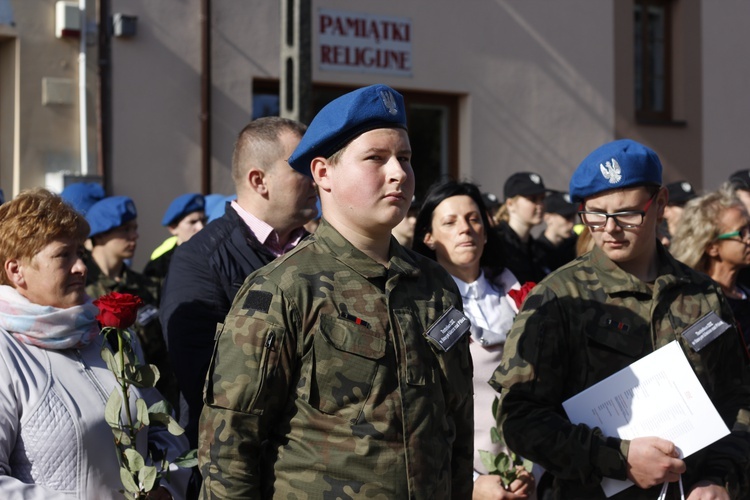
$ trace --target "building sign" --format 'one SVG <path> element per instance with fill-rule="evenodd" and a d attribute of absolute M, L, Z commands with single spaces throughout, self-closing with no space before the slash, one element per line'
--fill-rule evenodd
<path fill-rule="evenodd" d="M 321 70 L 387 74 L 405 76 L 412 76 L 411 58 L 411 20 L 406 18 L 347 12 L 319 8 L 317 21 L 318 41 L 318 57 Z"/>

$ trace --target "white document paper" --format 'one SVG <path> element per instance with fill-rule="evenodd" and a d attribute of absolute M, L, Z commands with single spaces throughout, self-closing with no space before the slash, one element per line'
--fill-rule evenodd
<path fill-rule="evenodd" d="M 672 441 L 677 447 L 682 459 L 727 435 L 729 431 L 693 371 L 677 340 L 667 345 L 563 402 L 563 406 L 571 422 L 600 428 L 605 436 L 631 440 L 638 437 L 655 436 Z M 607 498 L 634 484 L 630 480 L 622 481 L 604 477 L 602 485 Z"/>

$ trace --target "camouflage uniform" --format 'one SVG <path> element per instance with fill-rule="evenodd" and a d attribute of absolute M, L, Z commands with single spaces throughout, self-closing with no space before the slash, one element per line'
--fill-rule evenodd
<path fill-rule="evenodd" d="M 86 291 L 92 299 L 96 299 L 111 292 L 126 293 L 139 296 L 145 304 L 139 310 L 135 326 L 146 362 L 156 365 L 160 372 L 160 379 L 157 383 L 157 387 L 162 394 L 174 408 L 178 407 L 179 398 L 176 380 L 170 365 L 166 346 L 158 316 L 159 294 L 160 290 L 159 279 L 147 277 L 124 266 L 121 278 L 118 282 L 103 273 L 95 262 L 92 257 L 88 256 L 85 262 L 88 269 Z"/>
<path fill-rule="evenodd" d="M 693 352 L 680 333 L 706 313 L 713 311 L 726 320 L 732 319 L 728 305 L 712 281 L 677 262 L 659 245 L 659 270 L 653 288 L 620 269 L 598 248 L 554 273 L 532 290 L 508 337 L 502 362 L 490 382 L 498 390 L 504 388 L 500 422 L 507 442 L 513 450 L 541 465 L 555 476 L 554 489 L 556 499 L 586 499 L 605 498 L 599 484 L 603 476 L 625 479 L 627 471 L 626 459 L 629 442 L 603 436 L 599 429 L 569 423 L 561 406 L 563 401 L 670 342 L 677 340 L 710 398 L 732 432 L 729 436 L 686 458 L 687 471 L 682 477 L 686 493 L 698 480 L 707 479 L 736 491 L 750 450 L 746 434 L 750 396 L 738 334 L 733 326 L 698 352 Z M 656 499 L 661 489 L 660 485 L 646 491 L 632 486 L 612 498 Z M 675 484 L 669 491 L 676 493 L 679 489 Z"/>
<path fill-rule="evenodd" d="M 470 498 L 472 489 L 472 434 L 473 428 L 472 369 L 466 334 L 448 352 L 438 351 L 423 335 L 450 306 L 460 309 L 461 299 L 451 278 L 434 263 L 407 250 L 391 239 L 389 268 L 384 268 L 355 248 L 324 220 L 315 233 L 286 255 L 250 276 L 241 288 L 219 334 L 208 376 L 200 427 L 199 464 L 204 480 L 201 498 L 339 498 L 423 499 Z"/>

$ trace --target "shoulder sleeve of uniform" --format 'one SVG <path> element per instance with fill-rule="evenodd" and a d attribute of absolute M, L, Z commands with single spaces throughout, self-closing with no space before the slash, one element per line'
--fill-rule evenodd
<path fill-rule="evenodd" d="M 516 452 L 540 465 L 562 479 L 576 479 L 597 484 L 604 476 L 625 480 L 627 472 L 626 458 L 621 451 L 621 440 L 603 436 L 599 430 L 583 425 L 573 425 L 567 418 L 561 406 L 563 401 L 573 394 L 567 394 L 566 384 L 580 360 L 571 354 L 582 347 L 577 342 L 586 342 L 576 335 L 579 328 L 568 300 L 582 300 L 574 297 L 561 298 L 543 282 L 536 286 L 527 297 L 507 339 L 502 361 L 490 381 L 491 386 L 503 391 L 500 408 L 500 425 L 508 446 Z"/>
<path fill-rule="evenodd" d="M 218 334 L 206 381 L 204 396 L 205 405 L 201 418 L 199 434 L 199 464 L 204 480 L 203 490 L 224 497 L 259 497 L 259 460 L 261 446 L 285 405 L 291 388 L 295 387 L 297 331 L 293 308 L 287 301 L 283 292 L 272 282 L 261 277 L 247 282 L 240 291 Z"/>

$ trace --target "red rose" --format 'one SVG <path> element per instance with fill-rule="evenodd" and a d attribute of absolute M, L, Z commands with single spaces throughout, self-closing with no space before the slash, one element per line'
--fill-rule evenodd
<path fill-rule="evenodd" d="M 138 309 L 144 304 L 140 297 L 130 294 L 124 294 L 116 292 L 112 292 L 92 302 L 100 311 L 96 318 L 103 327 L 112 327 L 120 329 L 125 329 L 130 327 L 135 323 Z"/>
<path fill-rule="evenodd" d="M 537 284 L 534 282 L 527 282 L 519 289 L 512 289 L 508 291 L 508 295 L 514 300 L 519 311 L 526 297 L 531 290 Z"/>

